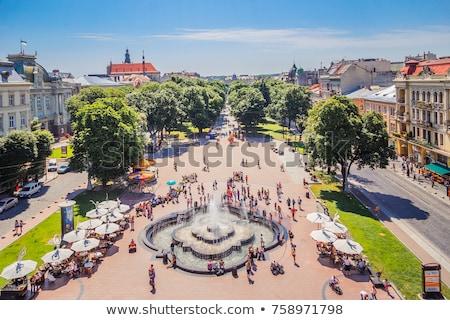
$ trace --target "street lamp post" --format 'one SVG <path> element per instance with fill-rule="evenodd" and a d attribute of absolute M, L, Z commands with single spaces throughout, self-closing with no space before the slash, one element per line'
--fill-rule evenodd
<path fill-rule="evenodd" d="M 91 161 L 90 163 L 88 152 L 86 152 L 86 160 L 87 164 L 88 178 L 87 185 L 86 189 L 88 190 L 92 190 L 92 185 L 90 177 Z"/>

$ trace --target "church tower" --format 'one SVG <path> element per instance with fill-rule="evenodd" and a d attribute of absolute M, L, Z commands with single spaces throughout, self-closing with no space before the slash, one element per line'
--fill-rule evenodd
<path fill-rule="evenodd" d="M 125 55 L 125 59 L 124 63 L 131 63 L 130 56 L 128 48 L 127 47 Z"/>

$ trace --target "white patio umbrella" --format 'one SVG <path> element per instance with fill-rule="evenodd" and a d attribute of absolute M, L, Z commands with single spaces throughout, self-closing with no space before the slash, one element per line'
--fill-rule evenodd
<path fill-rule="evenodd" d="M 21 260 L 15 262 L 9 266 L 5 267 L 0 275 L 0 277 L 10 280 L 23 277 L 27 275 L 35 270 L 37 265 L 37 262 L 32 260 Z"/>
<path fill-rule="evenodd" d="M 316 223 L 324 223 L 330 221 L 330 220 L 329 216 L 323 213 L 319 212 L 313 212 L 308 214 L 307 214 L 306 218 L 311 222 Z"/>
<path fill-rule="evenodd" d="M 130 206 L 125 204 L 121 204 L 118 206 L 116 206 L 109 209 L 110 212 L 114 212 L 123 213 L 128 211 L 129 209 L 130 211 Z"/>
<path fill-rule="evenodd" d="M 100 218 L 102 216 L 107 214 L 108 213 L 108 209 L 103 208 L 99 208 L 97 209 L 93 209 L 87 212 L 85 216 L 89 218 Z"/>
<path fill-rule="evenodd" d="M 363 247 L 357 242 L 349 239 L 339 239 L 333 242 L 333 246 L 339 251 L 348 254 L 359 254 L 363 251 Z"/>
<path fill-rule="evenodd" d="M 101 235 L 113 233 L 120 230 L 120 226 L 118 224 L 114 223 L 105 223 L 95 228 L 94 232 Z"/>
<path fill-rule="evenodd" d="M 116 200 L 104 200 L 98 204 L 98 208 L 111 209 L 115 207 L 118 207 L 120 204 L 121 203 Z"/>
<path fill-rule="evenodd" d="M 116 212 L 111 212 L 101 217 L 100 220 L 104 222 L 116 222 L 122 220 L 124 217 L 124 215 L 120 213 Z"/>
<path fill-rule="evenodd" d="M 99 219 L 91 219 L 82 222 L 77 225 L 77 228 L 80 229 L 85 229 L 87 230 L 94 229 L 104 223 Z"/>
<path fill-rule="evenodd" d="M 334 233 L 341 234 L 343 234 L 347 232 L 348 228 L 344 225 L 340 223 L 331 221 L 330 222 L 326 222 L 322 225 L 325 229 Z"/>
<path fill-rule="evenodd" d="M 91 250 L 95 248 L 99 245 L 100 241 L 99 239 L 93 238 L 90 238 L 81 240 L 78 241 L 73 243 L 71 247 L 72 250 L 76 252 L 87 251 Z"/>
<path fill-rule="evenodd" d="M 66 259 L 70 258 L 73 254 L 73 250 L 69 249 L 57 249 L 52 251 L 51 251 L 44 255 L 41 259 L 46 263 L 59 262 Z"/>
<path fill-rule="evenodd" d="M 86 236 L 86 230 L 82 229 L 80 230 L 76 229 L 64 234 L 63 239 L 65 241 L 69 243 L 75 242 L 84 239 Z"/>
<path fill-rule="evenodd" d="M 333 241 L 337 240 L 337 236 L 333 233 L 325 229 L 321 229 L 319 230 L 315 230 L 310 233 L 310 235 L 315 241 L 324 242 L 335 242 Z"/>

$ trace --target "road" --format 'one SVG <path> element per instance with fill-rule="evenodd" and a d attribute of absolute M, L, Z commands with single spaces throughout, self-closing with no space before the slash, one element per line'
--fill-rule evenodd
<path fill-rule="evenodd" d="M 25 221 L 31 219 L 56 201 L 61 203 L 66 198 L 67 194 L 72 192 L 79 187 L 82 183 L 87 181 L 87 172 L 79 173 L 69 172 L 65 174 L 59 175 L 55 172 L 49 172 L 47 176 L 47 182 L 45 182 L 45 176 L 42 181 L 44 182 L 40 192 L 35 194 L 29 199 L 19 199 L 19 204 L 15 207 L 8 210 L 0 215 L 0 234 L 2 239 L 3 237 L 14 229 L 14 221 L 17 219 Z"/>
<path fill-rule="evenodd" d="M 429 254 L 439 263 L 444 267 L 448 268 L 450 264 L 450 246 L 448 246 L 450 239 L 449 228 L 450 224 L 449 205 L 450 201 L 444 195 L 443 190 L 432 189 L 429 181 L 425 181 L 422 177 L 420 182 L 403 174 L 399 171 L 394 172 L 392 169 L 379 169 L 375 170 L 365 169 L 360 170 L 354 170 L 349 179 L 350 183 L 364 191 L 364 195 L 371 200 L 372 203 L 379 205 L 383 213 L 395 219 L 404 231 L 409 233 L 415 241 L 423 247 L 429 248 Z M 397 169 L 401 166 L 397 164 Z"/>

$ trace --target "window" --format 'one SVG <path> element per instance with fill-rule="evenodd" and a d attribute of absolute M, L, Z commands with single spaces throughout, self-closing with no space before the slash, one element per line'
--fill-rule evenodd
<path fill-rule="evenodd" d="M 3 115 L 0 115 L 0 132 L 3 132 L 4 128 L 3 130 Z"/>
<path fill-rule="evenodd" d="M 390 131 L 393 132 L 396 130 L 396 127 L 394 123 L 390 123 Z"/>
<path fill-rule="evenodd" d="M 420 129 L 418 128 L 416 128 L 417 132 L 416 135 L 419 139 L 420 137 Z"/>
<path fill-rule="evenodd" d="M 427 100 L 425 101 L 430 102 L 431 100 L 431 96 L 430 92 L 427 92 Z"/>
<path fill-rule="evenodd" d="M 436 131 L 434 134 L 434 144 L 437 145 L 438 145 L 438 134 Z"/>
<path fill-rule="evenodd" d="M 14 106 L 14 95 L 10 95 L 9 98 L 9 106 Z"/>
<path fill-rule="evenodd" d="M 395 115 L 395 108 L 390 108 L 390 115 L 393 116 Z"/>
<path fill-rule="evenodd" d="M 51 105 L 50 104 L 50 99 L 47 95 L 45 98 L 45 105 L 47 109 L 50 109 Z"/>
<path fill-rule="evenodd" d="M 445 135 L 441 134 L 439 136 L 439 145 L 443 146 L 444 144 L 444 136 Z"/>
<path fill-rule="evenodd" d="M 10 129 L 14 129 L 15 127 L 15 115 L 9 115 L 9 127 Z"/>
<path fill-rule="evenodd" d="M 40 96 L 36 96 L 36 106 L 38 109 L 42 109 L 41 98 Z"/>
<path fill-rule="evenodd" d="M 0 93 L 0 107 L 3 107 L 3 97 Z"/>
<path fill-rule="evenodd" d="M 443 114 L 441 111 L 439 114 L 439 124 L 442 125 L 444 121 L 443 120 Z"/>
<path fill-rule="evenodd" d="M 438 122 L 438 113 L 436 112 L 434 112 L 434 124 L 437 124 Z"/>
<path fill-rule="evenodd" d="M 438 102 L 438 97 L 437 92 L 434 92 L 433 97 L 433 102 L 436 102 L 434 103 Z"/>
<path fill-rule="evenodd" d="M 25 105 L 26 103 L 26 96 L 25 94 L 21 94 L 20 99 L 21 103 L 20 101 L 21 105 Z"/>
<path fill-rule="evenodd" d="M 426 100 L 426 96 L 425 92 L 422 92 L 422 101 L 425 102 Z"/>
<path fill-rule="evenodd" d="M 384 114 L 387 114 L 387 108 L 388 107 L 384 106 L 383 111 Z"/>
<path fill-rule="evenodd" d="M 441 103 L 443 103 L 443 94 L 441 91 L 439 94 L 439 98 L 438 102 Z"/>
<path fill-rule="evenodd" d="M 27 117 L 26 113 L 21 113 L 21 127 L 26 127 L 27 125 Z"/>

